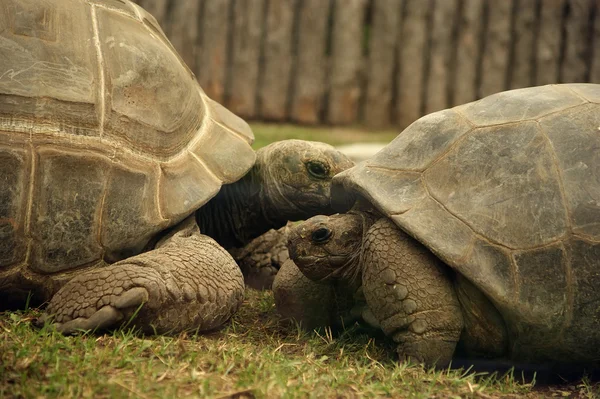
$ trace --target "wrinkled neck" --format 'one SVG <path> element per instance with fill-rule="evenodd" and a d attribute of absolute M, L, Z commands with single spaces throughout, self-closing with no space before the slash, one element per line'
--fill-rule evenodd
<path fill-rule="evenodd" d="M 364 248 L 365 242 L 364 238 L 372 225 L 380 218 L 379 214 L 366 211 L 362 207 L 351 210 L 347 213 L 359 216 L 362 222 L 362 233 L 360 243 L 356 246 L 356 250 L 351 254 L 343 267 L 339 268 L 335 275 L 335 279 L 344 281 L 353 292 L 359 291 L 362 285 L 362 276 L 364 264 Z"/>
<path fill-rule="evenodd" d="M 272 206 L 265 201 L 263 191 L 264 183 L 259 166 L 255 165 L 243 178 L 231 184 L 224 185 L 216 196 L 196 212 L 196 218 L 202 234 L 209 235 L 225 248 L 240 247 L 272 228 L 278 228 L 284 225 L 286 221 L 279 220 L 275 214 Z"/>

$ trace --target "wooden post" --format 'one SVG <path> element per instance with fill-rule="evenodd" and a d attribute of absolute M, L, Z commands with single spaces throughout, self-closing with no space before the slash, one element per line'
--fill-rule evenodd
<path fill-rule="evenodd" d="M 428 13 L 431 8 L 431 2 L 427 0 L 405 0 L 401 29 L 399 50 L 400 74 L 397 80 L 397 97 L 396 110 L 397 124 L 403 129 L 421 116 L 424 90 L 424 80 L 426 64 L 427 28 Z"/>
<path fill-rule="evenodd" d="M 326 0 L 302 0 L 299 17 L 298 44 L 295 66 L 295 76 L 292 77 L 293 81 L 291 112 L 291 119 L 296 122 L 314 124 L 320 122 L 320 114 L 323 104 L 323 99 L 325 91 L 325 71 L 326 61 L 325 56 L 327 41 L 327 25 L 330 8 L 330 2 Z"/>
<path fill-rule="evenodd" d="M 537 42 L 535 81 L 534 85 L 543 85 L 559 82 L 560 54 L 562 18 L 565 0 L 545 0 L 540 2 L 539 32 Z"/>
<path fill-rule="evenodd" d="M 295 0 L 268 0 L 266 22 L 266 34 L 264 46 L 264 60 L 259 81 L 259 101 L 260 117 L 269 120 L 284 120 L 287 116 L 287 103 L 290 84 L 292 57 L 292 37 L 294 21 Z"/>
<path fill-rule="evenodd" d="M 263 32 L 265 0 L 234 0 L 233 8 L 232 47 L 230 66 L 230 74 L 228 82 L 225 105 L 233 112 L 244 118 L 255 118 L 257 113 L 256 104 L 258 85 L 260 50 L 260 46 Z"/>
<path fill-rule="evenodd" d="M 178 52 L 188 67 L 196 74 L 203 64 L 197 65 L 197 53 L 198 19 L 202 0 L 187 0 L 185 1 L 174 1 L 171 12 L 169 17 L 168 30 L 166 34 L 173 46 Z"/>
<path fill-rule="evenodd" d="M 592 38 L 592 42 L 591 46 L 592 52 L 592 56 L 590 68 L 590 82 L 600 84 L 600 1 L 596 5 L 596 11 L 594 25 L 594 30 Z"/>
<path fill-rule="evenodd" d="M 456 51 L 453 34 L 455 26 L 458 4 L 458 0 L 434 0 L 429 57 L 429 67 L 426 85 L 425 114 L 448 108 L 450 105 L 449 101 L 450 93 L 453 88 L 452 79 L 450 75 L 453 51 Z"/>
<path fill-rule="evenodd" d="M 228 36 L 230 0 L 209 0 L 204 3 L 200 28 L 199 48 L 196 62 L 198 66 L 197 77 L 201 86 L 209 97 L 218 102 L 222 103 L 224 98 L 224 92 L 227 62 L 227 40 Z"/>
<path fill-rule="evenodd" d="M 375 0 L 373 4 L 373 11 L 372 25 L 370 26 L 368 63 L 366 76 L 367 80 L 366 93 L 366 98 L 364 102 L 364 121 L 368 126 L 379 127 L 389 125 L 391 121 L 391 105 L 394 88 L 392 84 L 397 67 L 396 62 L 397 41 L 402 8 L 402 0 Z"/>
<path fill-rule="evenodd" d="M 536 0 L 515 0 L 514 13 L 513 17 L 514 19 L 512 50 L 513 55 L 510 67 L 509 88 L 513 89 L 531 86 L 533 85 L 533 68 L 535 60 L 534 44 L 535 34 L 535 14 Z"/>
<path fill-rule="evenodd" d="M 363 23 L 365 14 L 366 0 L 335 0 L 332 39 L 331 67 L 329 73 L 329 82 L 330 86 L 327 121 L 332 124 L 349 124 L 357 121 L 358 108 L 361 91 L 362 51 L 362 46 L 364 42 L 364 27 Z"/>
<path fill-rule="evenodd" d="M 477 99 L 478 91 L 477 85 L 480 62 L 482 56 L 481 51 L 483 23 L 482 23 L 484 4 L 483 0 L 464 0 L 458 27 L 458 33 L 457 50 L 454 83 L 454 89 L 452 95 L 452 105 L 458 105 L 473 101 Z"/>
<path fill-rule="evenodd" d="M 511 38 L 511 17 L 513 0 L 492 0 L 487 2 L 488 11 L 487 28 L 484 40 L 485 45 L 483 50 L 482 67 L 481 85 L 479 89 L 479 96 L 484 97 L 491 94 L 503 91 L 507 89 L 507 83 L 510 42 Z"/>
<path fill-rule="evenodd" d="M 561 82 L 585 82 L 587 77 L 587 61 L 590 54 L 591 48 L 588 49 L 589 44 L 588 37 L 590 29 L 589 19 L 589 14 L 592 7 L 591 1 L 596 0 L 570 0 L 568 3 L 569 9 L 565 23 L 566 36 L 565 39 L 565 52 L 560 74 L 561 78 Z"/>

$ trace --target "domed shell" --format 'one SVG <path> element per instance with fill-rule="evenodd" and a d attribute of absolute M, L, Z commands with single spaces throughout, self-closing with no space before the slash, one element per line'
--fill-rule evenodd
<path fill-rule="evenodd" d="M 118 0 L 5 0 L 0 5 L 0 201 L 0 277 L 26 263 L 33 272 L 45 274 L 59 272 L 94 263 L 101 259 L 115 260 L 137 253 L 155 233 L 180 221 L 214 196 L 223 184 L 235 181 L 245 174 L 256 160 L 251 145 L 254 136 L 246 123 L 206 96 L 191 73 L 171 46 L 153 17 L 131 2 Z"/>
<path fill-rule="evenodd" d="M 333 197 L 336 202 L 344 202 L 349 191 L 367 199 L 405 231 L 421 242 L 447 264 L 466 277 L 490 298 L 506 319 L 509 327 L 547 333 L 535 337 L 539 342 L 526 342 L 533 337 L 513 331 L 514 345 L 527 352 L 540 345 L 556 348 L 553 343 L 565 336 L 564 348 L 572 348 L 575 341 L 597 345 L 600 336 L 596 329 L 593 334 L 567 333 L 571 328 L 597 319 L 600 281 L 600 84 L 564 84 L 521 89 L 496 94 L 471 103 L 428 115 L 416 121 L 374 157 L 334 177 Z"/>

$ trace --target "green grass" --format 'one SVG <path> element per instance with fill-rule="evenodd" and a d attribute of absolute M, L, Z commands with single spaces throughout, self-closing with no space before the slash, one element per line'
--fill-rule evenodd
<path fill-rule="evenodd" d="M 251 127 L 255 135 L 255 142 L 253 147 L 257 149 L 262 147 L 274 141 L 296 138 L 301 138 L 306 140 L 326 142 L 333 145 L 348 144 L 358 142 L 389 142 L 397 136 L 400 131 L 388 130 L 378 130 L 372 131 L 356 128 L 347 127 L 343 128 L 335 127 L 317 127 L 282 124 L 250 123 Z"/>
<path fill-rule="evenodd" d="M 458 370 L 433 371 L 398 362 L 391 344 L 380 337 L 369 336 L 353 327 L 335 336 L 330 331 L 306 332 L 277 315 L 271 293 L 249 290 L 242 309 L 219 331 L 204 335 L 144 336 L 130 330 L 122 329 L 109 334 L 88 334 L 66 337 L 47 328 L 39 329 L 32 327 L 31 321 L 40 314 L 36 309 L 19 312 L 0 312 L 0 398 L 75 397 L 113 398 L 129 397 L 150 398 L 205 397 L 212 398 L 324 398 L 392 397 L 397 398 L 526 398 L 549 397 L 591 398 L 600 397 L 600 387 L 584 380 L 566 385 L 543 387 L 522 379 L 516 374 L 498 375 L 476 374 Z M 256 148 L 272 141 L 287 138 L 301 138 L 338 144 L 362 141 L 390 141 L 396 132 L 365 132 L 349 129 L 326 129 L 260 124 L 253 124 L 257 139 Z"/>
<path fill-rule="evenodd" d="M 281 319 L 276 313 L 271 293 L 249 290 L 243 307 L 222 330 L 207 335 L 151 336 L 146 337 L 129 330 L 120 330 L 106 335 L 92 334 L 66 337 L 45 328 L 39 330 L 31 327 L 31 320 L 39 314 L 36 310 L 0 313 L 0 397 L 92 397 L 96 398 L 131 397 L 152 398 L 161 397 L 235 397 L 239 398 L 304 397 L 337 397 L 452 398 L 456 397 L 495 398 L 573 397 L 592 398 L 600 395 L 600 390 L 586 381 L 564 386 L 540 388 L 513 375 L 477 375 L 459 370 L 436 371 L 397 362 L 390 345 L 351 328 L 335 337 L 330 331 L 304 332 L 291 322 Z"/>

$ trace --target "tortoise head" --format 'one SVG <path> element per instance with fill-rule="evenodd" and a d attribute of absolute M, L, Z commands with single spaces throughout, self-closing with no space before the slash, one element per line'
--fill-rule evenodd
<path fill-rule="evenodd" d="M 329 214 L 333 213 L 330 202 L 331 184 L 332 178 L 338 173 L 353 166 L 353 162 L 346 156 L 328 144 L 298 140 L 285 140 L 274 143 L 257 151 L 257 159 L 255 167 L 259 172 L 261 177 L 263 194 L 263 206 L 271 219 L 288 220 L 302 220 L 318 214 Z"/>
<path fill-rule="evenodd" d="M 288 246 L 290 257 L 306 277 L 314 281 L 335 280 L 341 280 L 345 282 L 354 283 L 360 278 L 360 256 L 364 233 L 367 228 L 363 215 L 359 213 L 350 213 L 328 216 L 315 216 L 293 227 L 289 235 Z"/>

